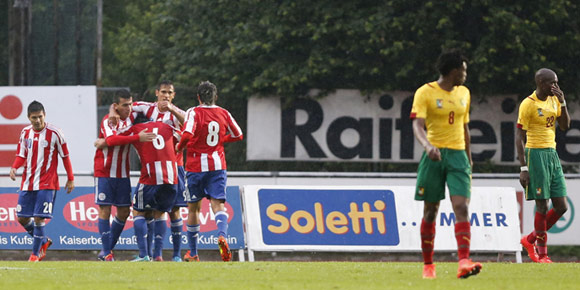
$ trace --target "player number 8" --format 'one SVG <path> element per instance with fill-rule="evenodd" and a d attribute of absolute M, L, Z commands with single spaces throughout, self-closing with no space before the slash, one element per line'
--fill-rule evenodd
<path fill-rule="evenodd" d="M 218 144 L 219 138 L 219 123 L 215 121 L 211 121 L 208 125 L 208 134 L 206 140 L 206 141 L 209 146 L 215 146 Z"/>

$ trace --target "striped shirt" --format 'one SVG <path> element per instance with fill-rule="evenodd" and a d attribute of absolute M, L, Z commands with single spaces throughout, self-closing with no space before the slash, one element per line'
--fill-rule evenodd
<path fill-rule="evenodd" d="M 97 149 L 95 153 L 94 162 L 94 176 L 97 177 L 120 178 L 129 178 L 130 164 L 129 160 L 130 144 L 107 147 L 103 149 Z M 100 127 L 99 138 L 106 138 L 126 130 L 132 126 L 132 115 L 124 120 L 120 120 L 116 126 L 111 124 L 108 120 L 108 114 L 103 119 Z"/>
<path fill-rule="evenodd" d="M 230 113 L 225 109 L 215 105 L 212 106 L 204 105 L 190 108 L 186 113 L 185 122 L 183 132 L 187 132 L 193 135 L 192 139 L 187 143 L 186 170 L 192 172 L 203 172 L 227 169 L 223 143 L 227 133 L 234 137 L 239 137 L 243 134 L 241 129 L 236 122 Z"/>
<path fill-rule="evenodd" d="M 46 123 L 45 128 L 37 133 L 30 124 L 21 131 L 16 153 L 17 156 L 25 159 L 24 170 L 22 176 L 21 191 L 52 190 L 59 190 L 59 184 L 57 171 L 58 163 L 58 155 L 62 158 L 69 156 L 67 144 L 60 129 L 50 124 Z"/>

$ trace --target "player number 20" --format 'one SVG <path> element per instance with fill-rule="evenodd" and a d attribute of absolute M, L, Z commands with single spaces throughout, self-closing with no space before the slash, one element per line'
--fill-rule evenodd
<path fill-rule="evenodd" d="M 156 137 L 152 142 L 155 149 L 160 150 L 164 148 L 165 147 L 165 143 L 163 138 L 162 136 L 158 134 L 158 128 L 153 128 L 152 132 L 158 135 Z"/>
<path fill-rule="evenodd" d="M 49 214 L 53 212 L 52 211 L 53 203 L 48 202 L 44 202 L 43 205 L 44 209 L 43 207 L 43 213 Z"/>
<path fill-rule="evenodd" d="M 211 146 L 215 146 L 218 144 L 219 138 L 219 123 L 215 121 L 211 121 L 208 125 L 208 134 L 206 139 L 207 145 Z"/>

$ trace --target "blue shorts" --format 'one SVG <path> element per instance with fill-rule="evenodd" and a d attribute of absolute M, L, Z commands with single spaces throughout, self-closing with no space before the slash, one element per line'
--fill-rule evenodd
<path fill-rule="evenodd" d="M 177 185 L 172 184 L 152 185 L 146 185 L 138 183 L 134 190 L 133 203 L 133 209 L 139 211 L 157 210 L 163 212 L 170 212 L 174 204 L 177 192 Z"/>
<path fill-rule="evenodd" d="M 226 200 L 226 191 L 227 174 L 226 170 L 216 170 L 218 171 L 196 172 L 187 172 L 187 202 L 192 203 L 197 202 L 204 198 L 210 198 L 221 200 Z"/>
<path fill-rule="evenodd" d="M 131 206 L 131 187 L 129 178 L 115 178 L 99 177 L 95 177 L 95 204 L 100 205 L 113 205 L 119 207 L 127 207 Z"/>
<path fill-rule="evenodd" d="M 27 191 L 20 191 L 16 212 L 18 217 L 36 217 L 47 218 L 51 219 L 56 195 L 56 190 L 51 189 L 49 190 Z"/>
<path fill-rule="evenodd" d="M 185 170 L 184 170 L 183 166 L 178 166 L 178 182 L 176 198 L 175 200 L 174 207 L 187 207 L 187 201 L 186 203 L 187 198 L 185 174 Z"/>

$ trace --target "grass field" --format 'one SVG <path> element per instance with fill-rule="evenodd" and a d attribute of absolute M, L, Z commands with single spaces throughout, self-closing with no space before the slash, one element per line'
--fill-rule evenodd
<path fill-rule="evenodd" d="M 425 280 L 421 278 L 422 264 L 413 262 L 252 262 L 234 262 L 230 263 L 216 262 L 186 263 L 159 262 L 145 263 L 115 262 L 111 263 L 79 261 L 45 262 L 36 263 L 0 261 L 0 289 L 187 289 L 365 289 L 520 289 L 578 289 L 580 284 L 580 263 L 565 263 L 541 264 L 485 263 L 482 271 L 479 275 L 462 280 L 455 278 L 457 263 L 437 263 L 438 278 L 434 280 Z"/>

